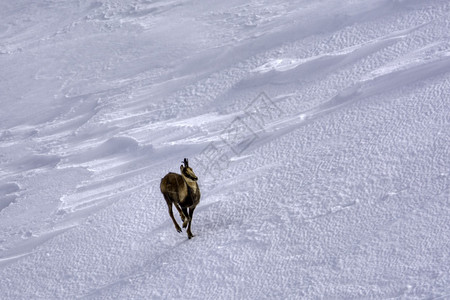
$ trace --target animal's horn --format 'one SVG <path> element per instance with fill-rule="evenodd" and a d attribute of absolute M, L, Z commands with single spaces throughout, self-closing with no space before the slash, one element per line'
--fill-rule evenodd
<path fill-rule="evenodd" d="M 185 167 L 189 167 L 188 159 L 186 158 L 184 158 L 184 161 Z"/>

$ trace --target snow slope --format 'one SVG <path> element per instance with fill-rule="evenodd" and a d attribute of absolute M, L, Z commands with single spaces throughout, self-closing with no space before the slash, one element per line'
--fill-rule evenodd
<path fill-rule="evenodd" d="M 447 0 L 275 1 L 114 0 L 44 1 L 19 0 L 0 3 L 0 289 L 1 299 L 142 299 L 165 298 L 204 299 L 450 299 L 450 125 L 450 4 Z M 177 171 L 183 158 L 188 157 L 199 179 L 202 197 L 193 219 L 193 240 L 175 231 L 159 188 L 160 178 L 170 171 Z"/>

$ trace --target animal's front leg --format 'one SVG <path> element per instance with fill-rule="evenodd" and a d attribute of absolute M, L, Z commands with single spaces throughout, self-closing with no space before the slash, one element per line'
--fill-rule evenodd
<path fill-rule="evenodd" d="M 193 215 L 194 209 L 195 211 L 195 206 L 190 208 L 189 209 L 189 223 L 187 231 L 188 237 L 190 239 L 194 236 L 191 231 L 191 226 Z"/>

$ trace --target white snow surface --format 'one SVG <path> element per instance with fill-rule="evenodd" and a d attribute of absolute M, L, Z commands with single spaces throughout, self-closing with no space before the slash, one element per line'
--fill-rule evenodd
<path fill-rule="evenodd" d="M 0 299 L 450 299 L 450 2 L 446 0 L 372 0 L 318 1 L 240 0 L 220 1 L 192 0 L 65 0 L 0 2 Z M 202 197 L 192 220 L 193 240 L 175 231 L 158 185 L 166 172 L 176 172 L 186 156 L 198 176 Z"/>

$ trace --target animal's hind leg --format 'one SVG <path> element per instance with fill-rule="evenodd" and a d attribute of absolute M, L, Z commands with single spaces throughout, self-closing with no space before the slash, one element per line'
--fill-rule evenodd
<path fill-rule="evenodd" d="M 164 197 L 166 200 L 166 202 L 168 206 L 169 214 L 172 220 L 177 231 L 178 232 L 182 232 L 181 228 L 180 227 L 176 221 L 173 214 L 172 206 L 172 202 L 164 196 Z"/>
<path fill-rule="evenodd" d="M 190 220 L 189 214 L 188 213 L 187 208 L 182 208 L 182 210 L 184 214 L 186 217 L 183 221 L 183 228 L 186 228 Z"/>
<path fill-rule="evenodd" d="M 184 224 L 188 218 L 188 214 L 183 212 L 185 211 L 183 210 L 182 210 L 178 203 L 173 202 L 175 203 L 174 204 L 179 213 L 181 218 L 183 222 L 183 227 L 185 227 Z"/>

